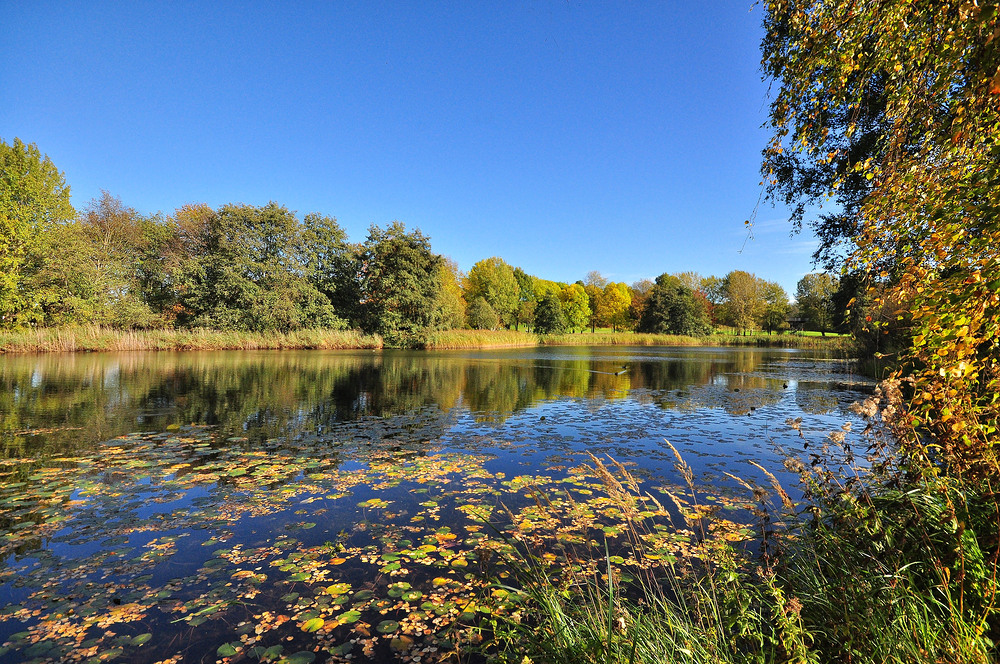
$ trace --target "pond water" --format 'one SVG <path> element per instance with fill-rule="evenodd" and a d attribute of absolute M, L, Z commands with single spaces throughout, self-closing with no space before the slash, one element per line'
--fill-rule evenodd
<path fill-rule="evenodd" d="M 476 625 L 492 612 L 517 610 L 506 591 L 484 589 L 485 578 L 505 578 L 504 561 L 522 544 L 554 564 L 580 564 L 590 546 L 626 569 L 684 552 L 692 533 L 673 525 L 689 500 L 733 513 L 735 541 L 748 493 L 726 473 L 767 485 L 762 466 L 791 487 L 796 477 L 784 470 L 782 452 L 805 458 L 835 432 L 849 444 L 862 424 L 847 408 L 872 390 L 845 362 L 813 351 L 701 348 L 569 348 L 460 352 L 241 352 L 42 355 L 0 357 L 0 662 L 182 662 L 439 661 L 476 644 Z M 650 501 L 630 515 L 609 497 L 623 486 Z M 627 529 L 643 520 L 645 556 L 634 553 Z M 693 471 L 697 492 L 686 490 L 673 447 Z"/>

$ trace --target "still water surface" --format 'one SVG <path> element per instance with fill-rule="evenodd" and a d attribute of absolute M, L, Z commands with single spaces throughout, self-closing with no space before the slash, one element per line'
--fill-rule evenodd
<path fill-rule="evenodd" d="M 621 533 L 589 454 L 624 463 L 646 492 L 673 490 L 680 482 L 669 440 L 691 467 L 706 500 L 738 502 L 738 488 L 724 473 L 767 483 L 754 460 L 792 484 L 778 449 L 803 457 L 846 423 L 862 428 L 847 408 L 872 388 L 844 362 L 813 351 L 577 347 L 464 352 L 242 352 L 43 355 L 0 357 L 0 663 L 80 661 L 165 662 L 381 660 L 436 661 L 455 648 L 485 611 L 478 580 L 502 545 L 499 532 L 515 532 L 557 546 L 592 543 L 596 532 L 613 547 Z M 566 523 L 542 514 L 539 496 L 566 496 Z M 664 556 L 670 549 L 666 525 L 659 525 Z"/>

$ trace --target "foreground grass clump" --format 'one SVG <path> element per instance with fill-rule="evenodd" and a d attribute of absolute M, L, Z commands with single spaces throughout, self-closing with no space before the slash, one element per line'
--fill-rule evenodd
<path fill-rule="evenodd" d="M 803 499 L 797 502 L 763 468 L 772 485 L 769 490 L 734 477 L 754 496 L 759 549 L 753 553 L 730 542 L 738 540 L 710 508 L 700 504 L 691 469 L 678 460 L 690 496 L 672 500 L 685 528 L 695 534 L 688 549 L 666 557 L 650 551 L 641 520 L 630 521 L 629 544 L 634 558 L 644 561 L 640 573 L 630 577 L 613 564 L 621 558 L 607 552 L 599 570 L 577 563 L 567 574 L 553 575 L 545 560 L 553 555 L 522 542 L 515 562 L 517 584 L 528 597 L 531 606 L 513 618 L 498 616 L 495 627 L 504 662 L 665 662 L 767 664 L 995 662 L 1000 658 L 1000 595 L 998 591 L 1000 511 L 992 481 L 947 477 L 900 455 L 882 440 L 869 438 L 871 455 L 856 461 L 841 432 L 834 432 L 809 466 L 790 456 L 787 466 L 800 474 Z M 604 480 L 616 511 L 636 513 L 645 499 L 632 479 L 620 483 L 607 473 Z M 877 408 L 878 394 L 861 407 L 870 414 Z"/>
<path fill-rule="evenodd" d="M 182 330 L 169 329 L 159 330 L 120 330 L 95 326 L 65 328 L 42 328 L 30 331 L 0 332 L 0 352 L 17 353 L 44 352 L 170 350 L 229 350 L 302 349 L 374 349 L 383 347 L 383 340 L 377 335 L 367 335 L 351 330 L 302 330 L 284 333 L 278 332 L 247 332 L 200 329 Z"/>

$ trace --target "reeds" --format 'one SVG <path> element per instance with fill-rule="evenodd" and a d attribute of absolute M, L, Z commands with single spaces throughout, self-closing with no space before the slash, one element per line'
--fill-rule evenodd
<path fill-rule="evenodd" d="M 621 332 L 619 333 L 593 333 L 546 335 L 540 336 L 540 344 L 557 346 L 590 345 L 654 346 L 694 346 L 705 345 L 699 338 L 681 335 L 667 335 Z"/>
<path fill-rule="evenodd" d="M 677 335 L 638 334 L 629 332 L 544 335 L 512 330 L 462 330 L 428 331 L 387 341 L 378 335 L 367 335 L 355 330 L 336 330 L 318 329 L 287 332 L 251 332 L 198 329 L 124 330 L 95 326 L 41 328 L 24 331 L 0 331 L 0 353 L 72 352 L 79 351 L 316 349 L 376 349 L 386 347 L 422 348 L 427 350 L 508 348 L 519 347 L 554 346 L 735 346 L 821 348 L 848 353 L 854 347 L 849 337 L 827 338 L 784 335 L 752 336 L 711 335 L 700 337 Z"/>
<path fill-rule="evenodd" d="M 521 347 L 533 347 L 539 345 L 539 338 L 536 334 L 522 331 L 508 330 L 445 330 L 428 332 L 425 337 L 423 348 L 430 350 L 457 349 L 475 349 Z"/>
<path fill-rule="evenodd" d="M 790 458 L 789 468 L 800 472 L 805 497 L 796 503 L 781 485 L 773 487 L 780 499 L 773 504 L 762 487 L 739 480 L 757 502 L 757 527 L 763 539 L 757 553 L 731 545 L 712 524 L 714 516 L 700 508 L 691 470 L 678 456 L 678 470 L 687 485 L 687 496 L 669 496 L 693 536 L 686 555 L 661 560 L 629 580 L 605 549 L 602 575 L 582 563 L 560 577 L 522 546 L 508 549 L 519 556 L 507 561 L 530 605 L 516 622 L 499 618 L 496 628 L 502 661 L 544 663 L 594 662 L 631 664 L 661 662 L 767 664 L 890 664 L 947 662 L 977 664 L 1000 661 L 1000 596 L 998 592 L 1000 509 L 989 482 L 974 484 L 958 478 L 918 472 L 889 445 L 875 441 L 871 458 L 840 473 L 845 457 L 835 452 L 809 466 Z M 645 499 L 628 476 L 616 480 L 598 460 L 595 475 L 604 481 L 607 497 L 623 514 Z M 628 538 L 637 558 L 644 556 L 642 521 L 636 521 Z M 765 470 L 771 485 L 779 481 Z"/>
<path fill-rule="evenodd" d="M 0 352 L 11 353 L 106 351 L 193 350 L 327 349 L 377 349 L 383 346 L 383 340 L 378 335 L 365 335 L 355 330 L 303 330 L 288 332 L 247 332 L 200 329 L 180 330 L 120 330 L 95 326 L 66 328 L 42 328 L 30 331 L 0 332 Z"/>

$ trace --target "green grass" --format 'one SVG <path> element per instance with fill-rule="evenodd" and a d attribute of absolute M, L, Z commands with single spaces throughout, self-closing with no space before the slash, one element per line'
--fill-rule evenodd
<path fill-rule="evenodd" d="M 349 330 L 303 330 L 285 333 L 276 332 L 258 333 L 199 329 L 187 330 L 119 330 L 94 326 L 69 328 L 47 328 L 28 331 L 0 332 L 0 352 L 11 353 L 102 351 L 178 350 L 338 349 L 368 349 L 381 348 L 383 343 L 380 337 Z"/>

